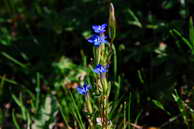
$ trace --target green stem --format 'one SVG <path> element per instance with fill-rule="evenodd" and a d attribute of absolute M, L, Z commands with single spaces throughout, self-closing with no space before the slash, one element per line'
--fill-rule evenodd
<path fill-rule="evenodd" d="M 92 105 L 91 104 L 91 100 L 89 94 L 87 94 L 86 97 L 86 102 L 88 110 L 88 111 L 91 115 L 93 112 Z M 91 129 L 95 126 L 94 125 L 91 119 L 89 117 L 88 119 Z"/>

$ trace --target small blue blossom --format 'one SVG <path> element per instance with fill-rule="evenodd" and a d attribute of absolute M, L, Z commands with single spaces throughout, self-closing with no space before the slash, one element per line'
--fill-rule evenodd
<path fill-rule="evenodd" d="M 107 67 L 108 69 L 108 65 L 106 66 L 104 66 L 100 64 L 98 64 L 93 71 L 98 74 L 105 73 L 103 72 L 108 72 Z"/>
<path fill-rule="evenodd" d="M 88 91 L 92 88 L 91 85 L 87 85 L 85 82 L 83 86 L 79 86 L 76 88 L 79 93 L 83 95 L 86 95 Z"/>
<path fill-rule="evenodd" d="M 108 24 L 104 24 L 100 25 L 93 25 L 92 28 L 94 31 L 95 32 L 101 34 L 99 33 L 104 33 L 106 30 L 105 29 L 107 25 Z"/>
<path fill-rule="evenodd" d="M 88 42 L 93 44 L 95 44 L 93 45 L 98 47 L 99 46 L 103 43 L 107 43 L 109 42 L 105 39 L 108 37 L 104 36 L 94 35 L 88 39 Z"/>

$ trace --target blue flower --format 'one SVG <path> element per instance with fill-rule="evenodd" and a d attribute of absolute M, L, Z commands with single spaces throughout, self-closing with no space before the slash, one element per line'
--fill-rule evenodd
<path fill-rule="evenodd" d="M 105 39 L 108 37 L 104 36 L 94 35 L 88 39 L 88 42 L 94 44 L 94 46 L 98 46 L 97 47 L 101 45 L 102 43 L 106 43 L 109 42 Z"/>
<path fill-rule="evenodd" d="M 76 88 L 79 93 L 83 95 L 86 95 L 88 91 L 92 88 L 91 85 L 87 85 L 85 82 L 83 86 L 79 86 Z"/>
<path fill-rule="evenodd" d="M 105 73 L 103 72 L 108 72 L 107 68 L 110 66 L 106 65 L 108 66 L 104 66 L 100 64 L 98 64 L 93 71 L 98 74 Z"/>
<path fill-rule="evenodd" d="M 105 29 L 107 25 L 108 24 L 104 24 L 100 25 L 93 25 L 92 28 L 94 31 L 95 32 L 101 34 L 99 33 L 104 33 L 106 30 Z"/>

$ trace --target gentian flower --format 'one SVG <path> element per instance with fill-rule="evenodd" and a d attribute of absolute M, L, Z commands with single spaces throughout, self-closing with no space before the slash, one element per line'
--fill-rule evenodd
<path fill-rule="evenodd" d="M 106 65 L 108 66 L 104 66 L 100 64 L 98 64 L 93 71 L 98 74 L 104 73 L 109 71 L 106 69 L 110 66 Z"/>
<path fill-rule="evenodd" d="M 83 95 L 86 95 L 88 91 L 92 88 L 91 85 L 87 85 L 85 82 L 83 86 L 79 86 L 76 88 L 79 93 Z"/>
<path fill-rule="evenodd" d="M 101 25 L 93 25 L 92 28 L 93 29 L 95 33 L 100 33 L 98 34 L 103 33 L 106 31 L 105 29 L 107 25 L 108 24 L 103 24 Z"/>
<path fill-rule="evenodd" d="M 106 36 L 93 35 L 93 36 L 88 39 L 88 42 L 94 44 L 94 46 L 98 46 L 97 47 L 101 45 L 102 43 L 106 43 L 109 41 L 106 40 Z"/>

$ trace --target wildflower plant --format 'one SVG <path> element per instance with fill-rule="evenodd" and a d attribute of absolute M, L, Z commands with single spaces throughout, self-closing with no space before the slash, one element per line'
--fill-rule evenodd
<path fill-rule="evenodd" d="M 93 44 L 94 48 L 93 47 L 94 52 L 94 56 L 93 73 L 97 75 L 91 80 L 95 80 L 95 82 L 93 86 L 95 90 L 93 90 L 92 94 L 98 94 L 97 102 L 96 104 L 98 108 L 99 109 L 95 109 L 95 116 L 92 118 L 88 118 L 89 124 L 90 124 L 90 128 L 95 128 L 94 124 L 95 125 L 99 125 L 104 129 L 111 129 L 112 127 L 112 123 L 109 117 L 110 109 L 109 96 L 111 88 L 111 83 L 108 79 L 108 71 L 109 67 L 111 64 L 111 57 L 113 53 L 112 51 L 114 47 L 113 43 L 116 35 L 116 23 L 114 13 L 114 8 L 112 3 L 110 4 L 109 21 L 107 26 L 107 24 L 97 25 L 93 25 L 92 28 L 94 32 L 94 35 L 93 35 L 89 38 L 86 40 L 90 43 Z M 89 95 L 89 91 L 92 87 L 89 85 L 85 84 L 82 86 L 77 87 L 77 91 L 81 94 L 86 96 L 86 103 L 88 110 L 88 112 L 92 114 L 94 110 L 94 106 L 90 103 L 93 103 L 90 101 L 92 96 Z M 101 124 L 98 124 L 97 118 L 100 119 Z M 109 34 L 108 36 L 105 34 Z"/>

